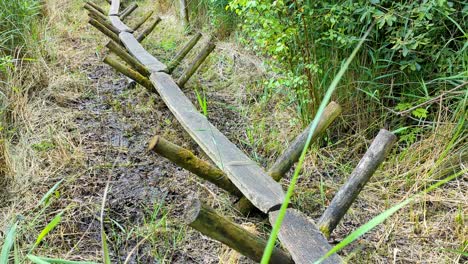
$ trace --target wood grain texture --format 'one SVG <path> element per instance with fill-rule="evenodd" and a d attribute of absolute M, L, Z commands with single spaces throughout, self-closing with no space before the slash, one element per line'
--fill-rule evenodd
<path fill-rule="evenodd" d="M 282 245 L 288 250 L 296 264 L 306 264 L 313 263 L 323 256 L 332 248 L 313 222 L 306 217 L 300 212 L 294 209 L 288 208 L 278 235 Z M 341 259 L 336 253 L 321 263 L 330 264 L 342 263 Z M 278 211 L 269 213 L 269 221 L 273 226 L 278 215 Z"/>
<path fill-rule="evenodd" d="M 111 3 L 111 5 L 109 11 L 109 16 L 117 15 L 119 14 L 120 4 L 120 0 L 112 0 Z"/>
<path fill-rule="evenodd" d="M 374 140 L 357 166 L 353 171 L 349 179 L 340 189 L 334 197 L 332 201 L 321 217 L 318 225 L 323 234 L 328 237 L 338 224 L 350 207 L 368 181 L 383 161 L 396 140 L 396 136 L 392 133 L 382 128 Z"/>
<path fill-rule="evenodd" d="M 122 22 L 119 16 L 109 16 L 109 21 L 110 19 L 111 24 L 119 30 L 119 32 L 128 32 L 132 33 L 133 31 L 134 30 L 130 28 Z"/>
<path fill-rule="evenodd" d="M 165 102 L 168 107 L 184 128 L 219 168 L 224 171 L 237 188 L 258 208 L 265 213 L 271 208 L 276 205 L 282 203 L 284 195 L 281 185 L 274 181 L 264 170 L 251 160 L 231 142 L 198 111 L 169 75 L 164 73 L 152 73 L 150 79 L 161 97 Z"/>
<path fill-rule="evenodd" d="M 145 50 L 143 47 L 131 33 L 123 32 L 119 34 L 120 40 L 131 54 L 140 62 L 147 68 L 152 72 L 167 71 L 167 67 L 162 63 Z"/>

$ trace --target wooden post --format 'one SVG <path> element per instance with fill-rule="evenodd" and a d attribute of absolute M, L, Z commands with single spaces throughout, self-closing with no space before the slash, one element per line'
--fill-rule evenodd
<path fill-rule="evenodd" d="M 137 7 L 138 9 L 138 5 L 135 3 L 133 3 L 130 5 L 122 11 L 120 12 L 119 17 L 123 20 L 135 10 L 136 10 Z"/>
<path fill-rule="evenodd" d="M 171 61 L 168 66 L 168 73 L 170 73 L 180 64 L 183 59 L 190 51 L 196 44 L 201 37 L 202 37 L 202 33 L 196 33 L 190 40 L 175 56 Z"/>
<path fill-rule="evenodd" d="M 340 189 L 334 197 L 332 201 L 321 217 L 318 226 L 322 233 L 328 238 L 332 232 L 348 210 L 372 175 L 383 161 L 396 140 L 396 136 L 392 133 L 382 128 L 357 166 L 352 173 L 348 180 Z"/>
<path fill-rule="evenodd" d="M 216 44 L 212 43 L 212 39 L 210 39 L 206 45 L 199 54 L 192 62 L 189 66 L 182 74 L 178 80 L 177 83 L 180 87 L 184 87 L 185 84 L 196 71 L 199 67 L 213 50 L 214 50 Z"/>
<path fill-rule="evenodd" d="M 119 38 L 117 34 L 116 34 L 105 26 L 96 20 L 92 18 L 90 18 L 89 21 L 89 23 L 95 27 L 97 29 L 117 43 L 121 43 Z"/>
<path fill-rule="evenodd" d="M 107 48 L 116 54 L 123 60 L 128 64 L 131 66 L 142 75 L 146 77 L 147 77 L 151 74 L 149 70 L 142 64 L 138 61 L 131 55 L 119 45 L 113 41 L 110 41 L 106 46 Z"/>
<path fill-rule="evenodd" d="M 293 142 L 274 163 L 267 173 L 276 181 L 279 181 L 289 170 L 293 164 L 297 162 L 304 147 L 310 130 L 310 124 Z M 339 116 L 342 111 L 341 106 L 335 102 L 331 101 L 327 106 L 323 114 L 320 118 L 318 125 L 312 137 L 312 142 L 322 133 L 326 130 L 333 121 Z M 249 200 L 243 197 L 236 203 L 237 210 L 244 215 L 248 215 L 255 208 Z"/>
<path fill-rule="evenodd" d="M 84 8 L 88 10 L 89 14 L 89 16 L 94 18 L 102 24 L 107 23 L 112 27 L 108 27 L 113 31 L 115 30 L 112 28 L 113 27 L 108 21 L 108 17 L 100 12 L 92 6 L 87 3 L 87 4 L 84 5 Z M 117 31 L 116 33 L 118 33 Z"/>
<path fill-rule="evenodd" d="M 102 14 L 104 15 L 106 14 L 104 10 L 99 6 L 93 2 L 89 1 L 87 2 L 86 3 L 93 7 Z"/>
<path fill-rule="evenodd" d="M 182 24 L 185 30 L 187 30 L 189 26 L 189 18 L 188 9 L 187 5 L 186 0 L 179 0 L 180 6 L 180 15 L 182 20 Z"/>
<path fill-rule="evenodd" d="M 161 20 L 161 19 L 159 16 L 155 18 L 152 23 L 139 34 L 136 39 L 139 41 L 137 42 L 141 42 L 153 31 L 157 24 L 159 24 Z"/>
<path fill-rule="evenodd" d="M 150 18 L 154 11 L 150 11 L 145 14 L 145 15 L 141 17 L 141 19 L 137 21 L 135 25 L 131 27 L 132 29 L 136 31 L 137 30 Z"/>
<path fill-rule="evenodd" d="M 227 177 L 224 172 L 209 163 L 198 158 L 190 151 L 172 143 L 159 136 L 155 136 L 150 142 L 148 150 L 151 150 L 168 159 L 172 162 L 208 181 L 238 197 L 242 196 L 241 192 L 232 183 Z"/>
<path fill-rule="evenodd" d="M 249 232 L 242 227 L 219 215 L 211 208 L 203 204 L 197 199 L 195 199 L 187 206 L 184 218 L 188 225 L 197 230 L 203 234 L 224 244 L 253 260 L 260 263 L 267 241 Z M 270 264 L 292 264 L 294 263 L 289 255 L 283 251 L 275 247 L 270 260 Z"/>
<path fill-rule="evenodd" d="M 115 59 L 109 56 L 104 57 L 104 62 L 112 67 L 117 70 L 117 71 L 134 80 L 141 85 L 151 90 L 152 91 L 154 91 L 154 87 L 150 81 L 150 80 L 131 68 L 121 63 Z"/>

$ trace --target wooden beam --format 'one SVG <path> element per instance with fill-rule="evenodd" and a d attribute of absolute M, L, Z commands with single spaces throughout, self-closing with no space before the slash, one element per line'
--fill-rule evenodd
<path fill-rule="evenodd" d="M 102 21 L 108 21 L 108 17 L 100 12 L 88 3 L 87 2 L 84 6 L 84 8 L 88 10 L 90 16 L 94 17 L 95 19 L 102 23 Z"/>
<path fill-rule="evenodd" d="M 202 36 L 202 34 L 200 33 L 196 33 L 190 40 L 174 57 L 171 61 L 168 66 L 168 73 L 172 73 L 172 72 L 181 62 L 185 57 L 193 48 Z"/>
<path fill-rule="evenodd" d="M 119 30 L 119 34 L 121 32 L 128 32 L 132 33 L 134 30 L 130 28 L 122 22 L 118 16 L 109 16 L 109 19 L 114 27 L 115 27 Z"/>
<path fill-rule="evenodd" d="M 136 31 L 137 30 L 150 18 L 154 11 L 150 11 L 148 12 L 144 15 L 141 18 L 141 19 L 136 22 L 136 24 L 131 27 L 132 29 Z"/>
<path fill-rule="evenodd" d="M 141 32 L 136 38 L 138 42 L 141 42 L 153 31 L 157 24 L 158 24 L 161 22 L 161 18 L 158 16 L 157 16 L 150 25 Z"/>
<path fill-rule="evenodd" d="M 313 263 L 323 256 L 332 248 L 313 222 L 313 221 L 304 216 L 300 211 L 290 208 L 287 210 L 278 236 L 282 244 L 290 253 L 295 263 L 300 264 Z M 342 259 L 336 254 L 334 254 L 321 263 L 324 264 L 332 264 L 343 263 Z M 278 216 L 278 211 L 274 211 L 269 214 L 269 221 L 273 226 Z"/>
<path fill-rule="evenodd" d="M 189 27 L 189 20 L 188 7 L 186 1 L 187 0 L 179 0 L 180 10 L 180 15 L 182 20 L 182 24 L 185 30 Z"/>
<path fill-rule="evenodd" d="M 293 164 L 297 162 L 304 147 L 310 130 L 310 124 L 293 142 L 283 153 L 268 170 L 268 174 L 276 181 L 279 181 L 289 171 Z M 312 142 L 316 140 L 319 135 L 323 133 L 342 111 L 341 106 L 335 102 L 330 102 L 325 109 L 324 114 L 320 118 L 318 125 L 312 137 Z M 236 203 L 236 208 L 242 215 L 247 215 L 256 208 L 251 204 L 249 200 L 243 197 Z"/>
<path fill-rule="evenodd" d="M 346 183 L 342 186 L 335 196 L 330 204 L 321 217 L 318 224 L 320 229 L 325 236 L 329 237 L 331 233 L 335 228 L 348 210 L 363 188 L 380 165 L 384 160 L 396 140 L 396 136 L 392 133 L 382 128 L 372 143 Z"/>
<path fill-rule="evenodd" d="M 94 8 L 101 13 L 101 14 L 106 15 L 105 11 L 99 6 L 93 2 L 89 1 L 87 2 L 85 2 Z"/>
<path fill-rule="evenodd" d="M 126 6 L 128 7 L 123 10 L 123 11 L 119 13 L 119 17 L 123 20 L 134 11 L 138 8 L 138 5 L 135 3 L 130 4 L 132 5 Z"/>
<path fill-rule="evenodd" d="M 123 32 L 119 34 L 120 40 L 131 54 L 141 63 L 152 72 L 167 71 L 167 67 L 162 63 L 146 51 L 140 43 L 136 39 L 131 33 Z"/>
<path fill-rule="evenodd" d="M 164 157 L 170 160 L 170 161 L 208 181 L 238 197 L 242 196 L 241 192 L 237 188 L 226 176 L 223 171 L 220 170 L 207 162 L 202 160 L 197 157 L 190 151 L 172 143 L 159 136 L 156 136 L 150 141 L 148 149 L 155 152 Z"/>
<path fill-rule="evenodd" d="M 120 40 L 117 34 L 116 34 L 105 26 L 96 20 L 92 18 L 90 18 L 88 22 L 108 37 L 114 41 L 118 43 L 120 43 Z"/>
<path fill-rule="evenodd" d="M 103 61 L 115 69 L 119 72 L 130 78 L 134 80 L 141 85 L 154 92 L 154 88 L 151 82 L 145 77 L 136 71 L 129 67 L 121 63 L 117 60 L 109 56 L 106 56 Z"/>
<path fill-rule="evenodd" d="M 119 14 L 120 4 L 120 0 L 112 0 L 111 3 L 111 7 L 110 7 L 108 15 L 111 16 L 115 16 Z"/>
<path fill-rule="evenodd" d="M 212 43 L 212 39 L 211 38 L 202 50 L 194 60 L 190 63 L 188 67 L 182 74 L 177 81 L 177 83 L 180 87 L 184 87 L 185 84 L 196 71 L 208 56 L 214 49 L 216 44 Z"/>
<path fill-rule="evenodd" d="M 222 243 L 234 249 L 245 256 L 257 262 L 260 262 L 267 241 L 253 234 L 242 227 L 225 218 L 217 213 L 211 208 L 203 204 L 198 199 L 194 199 L 186 208 L 186 211 L 184 215 L 184 219 L 188 225 L 205 235 Z M 275 247 L 271 258 L 270 263 L 275 264 L 292 264 L 294 263 L 289 255 L 283 251 Z"/>
<path fill-rule="evenodd" d="M 256 163 L 251 160 L 231 142 L 215 127 L 211 124 L 203 114 L 199 113 L 191 102 L 183 93 L 177 85 L 169 75 L 164 73 L 159 72 L 151 74 L 150 79 L 154 85 L 157 91 L 168 107 L 184 128 L 219 168 L 224 171 L 231 181 L 257 208 L 266 213 L 273 207 L 281 204 L 284 198 L 284 194 L 281 185 L 276 182 L 267 174 Z"/>
<path fill-rule="evenodd" d="M 117 55 L 128 64 L 131 66 L 142 75 L 146 77 L 150 76 L 150 71 L 142 64 L 138 61 L 131 55 L 119 45 L 113 41 L 110 41 L 106 46 L 107 48 Z"/>

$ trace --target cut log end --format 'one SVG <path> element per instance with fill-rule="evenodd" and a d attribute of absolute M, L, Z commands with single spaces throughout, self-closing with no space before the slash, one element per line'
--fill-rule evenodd
<path fill-rule="evenodd" d="M 185 224 L 189 225 L 196 221 L 200 213 L 202 205 L 199 199 L 192 199 L 185 207 L 185 211 L 183 216 L 183 220 Z"/>
<path fill-rule="evenodd" d="M 149 151 L 153 150 L 158 143 L 160 138 L 161 137 L 157 135 L 153 137 L 149 142 L 148 146 L 147 151 Z"/>

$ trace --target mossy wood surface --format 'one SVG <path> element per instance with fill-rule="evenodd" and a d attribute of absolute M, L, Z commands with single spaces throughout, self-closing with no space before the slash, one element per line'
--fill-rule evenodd
<path fill-rule="evenodd" d="M 196 71 L 208 56 L 214 49 L 215 48 L 215 44 L 211 42 L 211 39 L 205 46 L 195 59 L 190 63 L 188 67 L 182 74 L 177 81 L 177 84 L 182 88 L 185 84 Z"/>
<path fill-rule="evenodd" d="M 178 67 L 178 66 L 185 57 L 193 48 L 197 43 L 202 36 L 202 34 L 200 33 L 196 33 L 190 40 L 174 57 L 168 65 L 168 73 L 172 73 L 173 70 Z"/>

